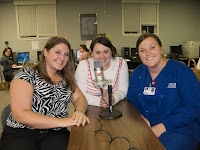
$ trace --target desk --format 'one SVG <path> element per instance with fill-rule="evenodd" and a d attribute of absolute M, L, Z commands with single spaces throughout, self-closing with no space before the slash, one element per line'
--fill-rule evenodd
<path fill-rule="evenodd" d="M 107 131 L 111 134 L 112 138 L 119 136 L 123 136 L 127 138 L 130 142 L 132 147 L 136 147 L 142 150 L 165 150 L 164 146 L 161 143 L 148 126 L 142 118 L 131 102 L 126 100 L 121 101 L 116 105 L 113 108 L 122 112 L 122 117 L 117 119 L 109 120 L 101 120 L 102 125 L 102 129 Z M 86 113 L 90 120 L 90 124 L 84 127 L 82 126 L 78 127 L 74 126 L 71 128 L 71 132 L 68 147 L 69 150 L 128 150 L 129 146 L 128 142 L 124 139 L 120 138 L 116 139 L 110 144 L 110 139 L 109 135 L 105 132 L 101 131 L 95 134 L 94 131 L 100 128 L 100 123 L 94 118 L 99 118 L 99 114 L 102 110 L 106 110 L 103 108 L 92 106 L 88 106 L 88 109 Z"/>

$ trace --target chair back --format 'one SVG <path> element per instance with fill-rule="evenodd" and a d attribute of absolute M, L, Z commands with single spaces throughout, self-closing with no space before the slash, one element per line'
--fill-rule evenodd
<path fill-rule="evenodd" d="M 1 82 L 5 82 L 5 78 L 3 72 L 3 67 L 4 66 L 0 65 L 0 76 Z"/>
<path fill-rule="evenodd" d="M 1 118 L 2 128 L 4 129 L 6 125 L 6 121 L 11 111 L 10 104 L 8 104 L 3 110 L 1 114 Z"/>

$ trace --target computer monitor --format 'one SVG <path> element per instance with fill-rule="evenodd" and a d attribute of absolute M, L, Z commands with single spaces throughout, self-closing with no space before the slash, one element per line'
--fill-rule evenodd
<path fill-rule="evenodd" d="M 79 60 L 80 56 L 81 53 L 79 49 L 77 49 L 76 52 L 76 59 Z"/>
<path fill-rule="evenodd" d="M 137 56 L 139 56 L 138 51 L 137 52 L 136 48 L 131 48 L 131 55 L 132 57 Z"/>
<path fill-rule="evenodd" d="M 29 61 L 29 52 L 18 52 L 18 63 L 23 63 L 25 61 L 25 62 Z M 26 58 L 27 59 L 25 59 L 25 58 Z"/>
<path fill-rule="evenodd" d="M 176 56 L 177 57 L 183 56 L 182 55 L 182 45 L 178 45 L 180 46 L 170 46 L 170 53 L 174 53 Z"/>

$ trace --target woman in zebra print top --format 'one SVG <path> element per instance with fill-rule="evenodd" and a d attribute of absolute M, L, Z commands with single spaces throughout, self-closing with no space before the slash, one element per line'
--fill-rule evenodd
<path fill-rule="evenodd" d="M 76 84 L 74 74 L 74 68 L 70 45 L 66 38 L 55 36 L 48 40 L 42 54 L 40 62 L 35 66 L 24 68 L 18 72 L 11 83 L 10 92 L 10 98 L 11 112 L 7 120 L 7 126 L 3 132 L 0 144 L 0 149 L 13 150 L 13 149 L 28 150 L 36 150 L 40 149 L 49 150 L 53 150 L 57 149 L 62 150 L 66 150 L 68 142 L 69 136 L 68 126 L 77 126 L 84 125 L 90 121 L 85 114 L 88 105 L 86 99 Z M 74 104 L 76 110 L 72 116 L 73 117 L 68 117 L 68 110 L 70 101 Z"/>

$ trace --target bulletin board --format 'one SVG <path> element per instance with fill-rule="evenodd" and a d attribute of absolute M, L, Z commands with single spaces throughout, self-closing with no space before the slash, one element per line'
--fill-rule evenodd
<path fill-rule="evenodd" d="M 97 23 L 96 16 L 98 15 L 94 14 L 80 14 L 80 22 L 81 36 L 81 40 L 92 40 L 92 39 L 97 33 Z"/>

